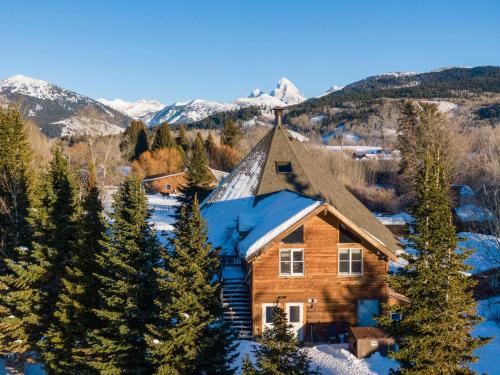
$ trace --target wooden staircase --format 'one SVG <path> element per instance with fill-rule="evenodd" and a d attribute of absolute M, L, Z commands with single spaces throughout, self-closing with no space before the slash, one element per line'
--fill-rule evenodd
<path fill-rule="evenodd" d="M 223 263 L 223 291 L 222 295 L 224 311 L 223 316 L 224 321 L 229 323 L 230 327 L 235 331 L 240 339 L 252 339 L 252 323 L 250 290 L 248 281 L 242 268 L 241 261 L 226 258 Z"/>

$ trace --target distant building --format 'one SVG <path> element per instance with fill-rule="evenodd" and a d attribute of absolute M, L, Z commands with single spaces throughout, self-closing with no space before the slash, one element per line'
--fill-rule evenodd
<path fill-rule="evenodd" d="M 143 183 L 147 192 L 152 193 L 175 194 L 179 193 L 181 191 L 182 187 L 186 185 L 186 171 L 177 173 L 170 174 L 166 174 L 154 176 L 149 177 L 143 180 Z M 223 180 L 229 173 L 209 168 L 212 175 L 212 185 L 215 186 Z"/>

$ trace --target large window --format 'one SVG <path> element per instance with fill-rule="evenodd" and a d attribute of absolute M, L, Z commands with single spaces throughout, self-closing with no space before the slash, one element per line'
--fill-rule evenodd
<path fill-rule="evenodd" d="M 301 276 L 304 274 L 304 270 L 303 249 L 281 249 L 280 252 L 280 276 Z"/>
<path fill-rule="evenodd" d="M 363 270 L 362 263 L 362 249 L 339 249 L 339 275 L 362 275 Z"/>

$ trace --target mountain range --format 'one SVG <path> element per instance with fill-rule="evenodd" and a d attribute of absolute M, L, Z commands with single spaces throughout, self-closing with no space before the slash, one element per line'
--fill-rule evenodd
<path fill-rule="evenodd" d="M 18 105 L 26 119 L 35 121 L 46 134 L 51 137 L 79 135 L 91 133 L 96 134 L 115 134 L 123 131 L 128 125 L 131 118 L 123 113 L 103 104 L 98 101 L 88 97 L 60 87 L 45 81 L 20 75 L 16 75 L 0 82 L 0 105 L 5 105 L 13 103 Z"/>
<path fill-rule="evenodd" d="M 288 78 L 281 78 L 275 88 L 269 93 L 256 88 L 247 96 L 226 103 L 202 99 L 197 99 L 165 105 L 155 100 L 141 100 L 134 102 L 117 99 L 91 98 L 42 80 L 19 75 L 0 81 L 0 106 L 15 103 L 20 107 L 25 118 L 35 121 L 45 133 L 51 137 L 79 135 L 91 133 L 98 134 L 115 134 L 123 131 L 134 118 L 153 126 L 166 121 L 173 124 L 186 123 L 196 123 L 201 126 L 220 126 L 222 118 L 246 119 L 260 113 L 266 115 L 274 106 L 288 107 L 287 116 L 291 120 L 306 114 L 310 120 L 304 122 L 304 118 L 289 123 L 301 123 L 294 129 L 304 132 L 314 131 L 323 134 L 339 123 L 359 122 L 363 126 L 382 106 L 379 101 L 406 98 L 437 101 L 454 113 L 461 110 L 467 111 L 467 116 L 487 121 L 498 121 L 500 116 L 500 67 L 486 66 L 473 68 L 465 67 L 444 68 L 425 73 L 400 72 L 382 74 L 366 78 L 343 87 L 333 86 L 323 94 L 307 100 Z M 386 121 L 380 115 L 378 121 Z M 472 102 L 471 95 L 475 98 Z"/>

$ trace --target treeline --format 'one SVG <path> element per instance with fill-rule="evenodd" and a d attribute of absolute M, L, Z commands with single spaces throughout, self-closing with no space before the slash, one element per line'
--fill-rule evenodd
<path fill-rule="evenodd" d="M 118 188 L 109 218 L 104 214 L 93 163 L 84 171 L 88 176 L 84 191 L 78 191 L 74 174 L 59 144 L 53 150 L 52 161 L 44 168 L 33 170 L 30 166 L 30 151 L 22 119 L 16 108 L 0 112 L 0 252 L 0 352 L 7 360 L 9 366 L 21 371 L 26 361 L 42 362 L 47 374 L 227 374 L 235 372 L 231 365 L 234 358 L 234 336 L 221 321 L 221 314 L 218 249 L 213 249 L 207 242 L 206 225 L 201 216 L 196 196 L 182 204 L 172 240 L 163 246 L 158 240 L 150 223 L 147 202 L 141 181 L 132 173 Z"/>
<path fill-rule="evenodd" d="M 309 100 L 291 108 L 289 115 L 294 117 L 304 113 L 321 112 L 332 107 L 340 107 L 347 102 L 361 102 L 370 101 L 381 98 L 412 98 L 419 99 L 463 97 L 466 92 L 479 94 L 486 92 L 500 92 L 500 67 L 477 67 L 475 68 L 453 68 L 438 72 L 431 72 L 409 76 L 395 77 L 384 77 L 380 80 L 371 78 L 354 83 L 340 90 L 325 96 Z M 389 88 L 396 85 L 404 87 Z"/>
<path fill-rule="evenodd" d="M 238 121 L 247 121 L 259 116 L 261 113 L 261 108 L 253 106 L 249 106 L 232 111 L 225 111 L 216 113 L 211 115 L 206 118 L 189 125 L 188 124 L 189 128 L 202 129 L 218 129 L 223 128 L 225 124 L 230 123 L 234 123 Z"/>
<path fill-rule="evenodd" d="M 219 143 L 216 142 L 211 132 L 203 139 L 201 133 L 197 133 L 195 139 L 189 140 L 188 131 L 184 125 L 179 127 L 176 135 L 173 134 L 168 123 L 163 123 L 150 130 L 141 121 L 132 121 L 130 126 L 125 133 L 120 147 L 126 158 L 131 161 L 133 170 L 142 177 L 179 172 L 189 167 L 192 154 L 197 151 L 197 140 L 201 137 L 201 144 L 207 155 L 205 166 L 224 171 L 229 171 L 241 160 L 237 147 L 242 135 L 235 123 L 230 121 L 226 122 L 222 128 Z"/>

